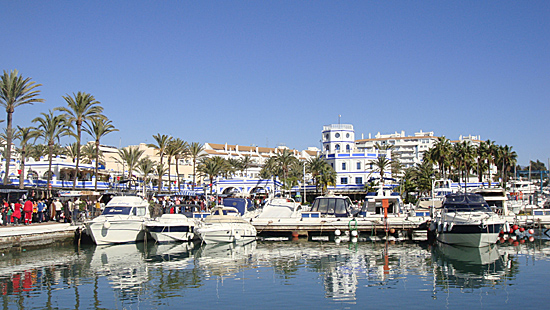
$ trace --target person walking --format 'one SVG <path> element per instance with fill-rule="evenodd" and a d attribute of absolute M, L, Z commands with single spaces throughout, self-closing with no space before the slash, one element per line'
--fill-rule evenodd
<path fill-rule="evenodd" d="M 31 200 L 29 199 L 27 200 L 26 200 L 23 207 L 24 219 L 24 225 L 30 225 L 32 222 L 33 204 Z"/>
<path fill-rule="evenodd" d="M 13 220 L 13 222 L 15 225 L 19 225 L 21 222 L 21 210 L 22 206 L 20 202 L 19 201 L 14 204 L 14 208 L 12 216 Z"/>
<path fill-rule="evenodd" d="M 60 198 L 56 199 L 54 204 L 55 208 L 55 212 L 56 216 L 55 220 L 58 222 L 59 222 L 62 214 L 62 210 L 63 206 L 59 199 Z"/>
<path fill-rule="evenodd" d="M 52 199 L 50 204 L 49 205 L 49 209 L 50 213 L 49 218 L 50 221 L 56 219 L 56 211 L 55 200 Z"/>
<path fill-rule="evenodd" d="M 37 203 L 37 205 L 38 223 L 42 223 L 44 220 L 44 213 L 45 205 L 44 203 L 40 198 Z"/>

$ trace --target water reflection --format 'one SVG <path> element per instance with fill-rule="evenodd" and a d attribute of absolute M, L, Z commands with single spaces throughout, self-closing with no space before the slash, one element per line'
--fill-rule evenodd
<path fill-rule="evenodd" d="M 448 288 L 449 286 L 458 287 L 463 289 L 468 288 L 492 287 L 499 283 L 503 279 L 506 274 L 506 266 L 505 257 L 500 254 L 496 245 L 480 248 L 474 248 L 453 246 L 444 244 L 438 244 L 433 249 L 433 255 L 436 262 L 435 268 L 436 284 L 444 288 Z"/>
<path fill-rule="evenodd" d="M 0 262 L 0 290 L 4 308 L 37 309 L 67 308 L 80 309 L 123 308 L 168 308 L 183 301 L 208 308 L 215 305 L 203 303 L 212 285 L 220 280 L 232 278 L 253 283 L 246 288 L 254 296 L 269 294 L 275 283 L 304 295 L 313 289 L 322 289 L 325 299 L 333 302 L 351 304 L 359 303 L 369 289 L 401 290 L 408 284 L 417 292 L 427 291 L 435 297 L 442 292 L 447 295 L 453 288 L 465 292 L 479 292 L 483 288 L 498 288 L 514 285 L 521 286 L 516 276 L 531 264 L 521 264 L 522 260 L 550 261 L 550 246 L 543 242 L 515 246 L 506 244 L 478 249 L 442 245 L 414 244 L 309 242 L 300 240 L 296 242 L 254 242 L 244 245 L 229 244 L 203 245 L 190 243 L 168 244 L 133 244 L 109 246 L 58 247 L 5 253 Z M 235 289 L 230 280 L 223 290 Z M 307 287 L 303 284 L 310 279 L 312 274 L 315 280 Z M 217 297 L 233 295 L 228 292 Z"/>

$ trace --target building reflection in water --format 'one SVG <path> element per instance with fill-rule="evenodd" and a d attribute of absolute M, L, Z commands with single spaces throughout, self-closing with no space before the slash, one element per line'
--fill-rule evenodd
<path fill-rule="evenodd" d="M 0 289 L 4 308 L 37 308 L 32 298 L 37 296 L 45 308 L 131 308 L 145 301 L 152 307 L 162 307 L 165 298 L 187 297 L 212 280 L 219 281 L 244 275 L 261 278 L 264 271 L 270 271 L 275 279 L 284 285 L 297 285 L 304 272 L 317 274 L 323 287 L 325 297 L 338 302 L 356 303 L 358 288 L 381 288 L 400 289 L 410 277 L 421 279 L 423 287 L 430 287 L 435 297 L 441 293 L 445 294 L 452 288 L 474 291 L 484 287 L 492 287 L 503 285 L 515 278 L 519 271 L 518 254 L 527 255 L 534 259 L 550 259 L 550 247 L 544 243 L 517 246 L 504 245 L 481 248 L 462 248 L 439 244 L 432 246 L 427 244 L 391 243 L 309 242 L 300 240 L 295 242 L 254 242 L 244 245 L 229 244 L 203 245 L 190 243 L 168 244 L 132 244 L 108 246 L 65 246 L 25 251 L 13 251 L 5 254 L 0 261 Z M 70 290 L 71 299 L 61 301 L 58 294 Z"/>

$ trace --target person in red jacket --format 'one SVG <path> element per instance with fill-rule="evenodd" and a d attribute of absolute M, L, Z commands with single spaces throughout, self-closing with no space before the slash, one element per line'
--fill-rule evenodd
<path fill-rule="evenodd" d="M 27 225 L 31 224 L 32 221 L 33 205 L 32 201 L 28 200 L 24 203 L 23 209 L 24 215 L 24 224 Z"/>
<path fill-rule="evenodd" d="M 14 225 L 17 225 L 21 223 L 21 206 L 20 202 L 16 202 L 14 205 L 14 208 L 12 216 Z"/>

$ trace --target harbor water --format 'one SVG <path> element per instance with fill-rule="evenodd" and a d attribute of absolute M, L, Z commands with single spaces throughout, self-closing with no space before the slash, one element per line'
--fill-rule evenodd
<path fill-rule="evenodd" d="M 109 246 L 71 245 L 5 252 L 0 260 L 0 307 L 4 309 L 243 309 L 440 309 L 459 309 L 546 308 L 550 300 L 547 289 L 550 278 L 550 242 L 542 240 L 521 244 L 502 244 L 478 249 L 416 243 L 325 242 L 300 240 L 291 241 L 256 241 L 243 246 L 233 244 L 203 245 L 190 243 L 176 244 L 162 244 L 146 243 Z"/>

